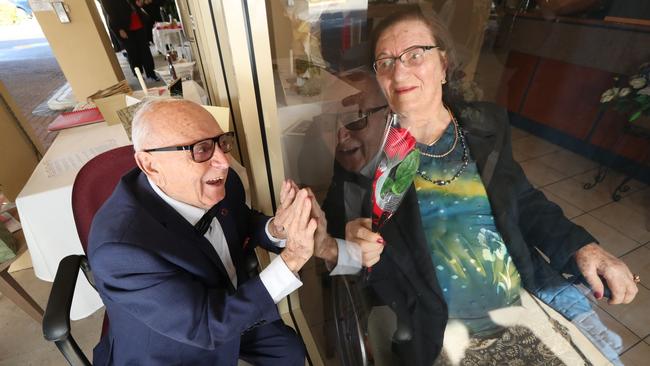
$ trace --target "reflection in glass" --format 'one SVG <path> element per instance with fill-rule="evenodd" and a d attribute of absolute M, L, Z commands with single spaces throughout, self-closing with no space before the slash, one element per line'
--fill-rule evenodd
<path fill-rule="evenodd" d="M 633 32 L 638 46 L 650 40 L 650 28 L 605 20 L 616 7 L 600 1 L 571 8 L 569 1 L 543 6 L 527 1 L 291 1 L 287 3 L 268 1 L 278 109 L 286 175 L 313 188 L 327 216 L 328 232 L 335 238 L 346 239 L 346 225 L 353 219 L 371 217 L 370 194 L 388 111 L 398 114 L 401 126 L 410 127 L 423 154 L 416 179 L 395 216 L 380 233 L 386 244 L 371 273 L 358 269 L 353 275 L 329 276 L 333 266 L 319 263 L 302 276 L 320 279 L 301 293 L 310 325 L 328 337 L 317 344 L 328 364 L 517 364 L 583 364 L 616 363 L 623 346 L 620 335 L 607 328 L 598 316 L 591 292 L 584 286 L 574 287 L 561 274 L 573 274 L 572 282 L 580 276 L 572 254 L 589 242 L 598 240 L 567 218 L 567 201 L 581 213 L 597 209 L 594 203 L 577 200 L 580 190 L 600 162 L 646 182 L 650 176 L 643 160 L 650 154 L 647 140 L 624 131 L 625 117 L 598 109 L 600 98 L 617 73 L 630 73 L 649 56 L 638 47 L 628 47 Z M 386 73 L 373 73 L 374 56 L 394 58 L 412 46 L 431 45 L 441 46 L 418 55 L 423 64 L 395 62 Z M 411 37 L 402 39 L 394 24 L 382 30 L 381 20 L 399 12 L 418 9 L 430 23 L 429 29 L 417 18 L 406 27 Z M 612 47 L 607 53 L 594 46 L 605 38 Z M 319 88 L 304 87 L 314 78 L 319 78 Z M 584 182 L 576 181 L 575 174 L 584 174 Z M 548 198 L 563 205 L 564 212 Z"/>

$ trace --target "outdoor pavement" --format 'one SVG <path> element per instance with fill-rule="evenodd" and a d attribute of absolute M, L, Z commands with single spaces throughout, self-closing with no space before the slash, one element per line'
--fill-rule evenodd
<path fill-rule="evenodd" d="M 0 78 L 19 107 L 20 111 L 34 130 L 36 135 L 47 149 L 56 136 L 56 132 L 47 132 L 47 126 L 56 116 L 58 112 L 50 111 L 46 108 L 36 108 L 48 100 L 50 95 L 65 84 L 66 80 L 36 20 L 30 19 L 14 25 L 0 26 Z M 31 113 L 36 109 L 35 113 Z"/>
<path fill-rule="evenodd" d="M 48 132 L 47 127 L 51 122 L 61 111 L 51 111 L 47 106 L 47 102 L 54 93 L 66 84 L 66 80 L 37 21 L 33 18 L 14 25 L 0 25 L 0 79 L 5 85 L 16 102 L 21 112 L 33 129 L 37 137 L 47 150 L 56 136 L 58 132 Z M 127 81 L 134 91 L 140 89 L 138 82 L 129 67 L 126 58 L 119 52 L 117 56 Z M 160 67 L 166 64 L 163 56 L 154 53 L 154 59 L 156 67 Z M 163 81 L 157 82 L 147 79 L 147 87 L 152 87 L 164 85 Z"/>

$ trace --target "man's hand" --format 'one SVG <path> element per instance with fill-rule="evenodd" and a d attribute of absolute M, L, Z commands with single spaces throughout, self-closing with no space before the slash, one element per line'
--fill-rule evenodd
<path fill-rule="evenodd" d="M 270 233 L 276 238 L 281 239 L 287 239 L 286 227 L 287 227 L 290 214 L 289 209 L 293 203 L 299 188 L 292 180 L 288 179 L 283 182 L 280 195 L 280 203 L 275 216 L 270 223 L 269 228 Z"/>
<path fill-rule="evenodd" d="M 590 243 L 578 250 L 575 254 L 576 263 L 580 271 L 591 287 L 595 297 L 599 299 L 603 297 L 604 289 L 604 285 L 599 277 L 599 275 L 605 279 L 611 291 L 612 296 L 608 303 L 611 304 L 627 304 L 631 302 L 637 294 L 638 290 L 637 286 L 633 279 L 633 275 L 630 271 L 626 264 L 603 249 L 595 243 Z"/>
<path fill-rule="evenodd" d="M 346 241 L 350 241 L 358 243 L 360 245 L 362 253 L 362 265 L 365 267 L 370 267 L 377 263 L 384 248 L 384 240 L 379 234 L 371 231 L 372 225 L 371 219 L 367 218 L 358 218 L 347 223 L 345 228 L 346 238 L 345 236 Z"/>
<path fill-rule="evenodd" d="M 118 32 L 120 37 L 123 39 L 128 39 L 128 35 L 126 31 L 122 29 L 121 28 Z"/>
<path fill-rule="evenodd" d="M 319 258 L 323 259 L 331 264 L 335 265 L 338 258 L 338 246 L 335 239 L 330 236 L 327 231 L 327 221 L 326 216 L 319 205 L 311 189 L 307 188 L 311 199 L 311 217 L 317 221 L 317 227 L 314 238 L 315 242 L 314 251 L 314 255 Z"/>
<path fill-rule="evenodd" d="M 311 257 L 314 251 L 314 235 L 317 225 L 316 220 L 310 217 L 311 207 L 311 201 L 308 190 L 303 189 L 298 191 L 294 201 L 289 207 L 286 222 L 287 239 L 286 246 L 280 255 L 289 269 L 296 274 Z"/>

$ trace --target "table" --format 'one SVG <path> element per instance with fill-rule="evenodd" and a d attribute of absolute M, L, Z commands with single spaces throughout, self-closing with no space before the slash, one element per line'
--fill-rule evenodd
<path fill-rule="evenodd" d="M 178 28 L 158 29 L 155 26 L 152 30 L 152 38 L 156 49 L 160 54 L 164 55 L 167 53 L 166 44 L 173 50 L 177 47 L 183 47 L 183 31 L 182 27 L 178 26 Z"/>
<path fill-rule="evenodd" d="M 35 275 L 40 279 L 51 282 L 53 281 L 61 259 L 72 254 L 84 254 L 75 228 L 71 202 L 72 186 L 77 173 L 83 164 L 98 154 L 114 148 L 130 144 L 130 140 L 121 124 L 108 126 L 105 121 L 100 123 L 67 129 L 60 132 L 49 149 L 16 199 L 16 203 L 28 248 L 31 256 Z M 78 278 L 71 310 L 71 319 L 76 320 L 89 316 L 103 305 L 99 296 L 82 274 Z"/>

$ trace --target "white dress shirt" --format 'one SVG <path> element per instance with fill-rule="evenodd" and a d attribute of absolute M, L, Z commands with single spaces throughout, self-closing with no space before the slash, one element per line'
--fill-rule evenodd
<path fill-rule="evenodd" d="M 293 274 L 280 256 L 277 256 L 259 275 L 262 282 L 272 299 L 276 303 L 300 287 L 302 283 L 297 276 Z M 234 287 L 237 288 L 237 277 L 235 267 L 233 263 L 225 236 L 218 220 L 214 218 L 209 229 L 204 235 L 213 246 L 224 266 Z M 181 202 L 170 197 L 166 194 L 153 182 L 149 179 L 149 183 L 156 194 L 157 194 L 193 226 L 200 220 L 207 210 L 200 208 Z M 285 246 L 285 241 L 273 237 L 268 230 L 269 220 L 265 226 L 265 231 L 270 240 L 277 246 L 281 248 Z"/>
<path fill-rule="evenodd" d="M 357 274 L 362 268 L 362 254 L 360 245 L 354 242 L 344 240 L 344 239 L 335 238 L 338 249 L 338 254 L 336 266 L 331 270 L 330 275 L 346 275 Z"/>

